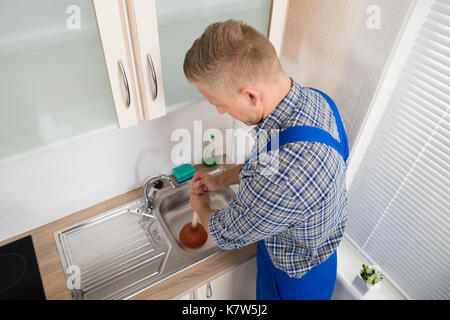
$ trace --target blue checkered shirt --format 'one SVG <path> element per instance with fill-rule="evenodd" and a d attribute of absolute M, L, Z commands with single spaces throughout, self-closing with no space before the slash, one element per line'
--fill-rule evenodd
<path fill-rule="evenodd" d="M 216 211 L 211 215 L 208 224 L 211 236 L 222 249 L 236 249 L 264 239 L 270 257 L 274 265 L 292 277 L 300 277 L 325 260 L 334 252 L 342 239 L 347 218 L 345 206 L 347 202 L 345 178 L 347 166 L 342 157 L 335 149 L 322 143 L 302 141 L 288 144 L 275 151 L 270 151 L 269 154 L 276 154 L 278 162 L 275 170 L 267 171 L 267 166 L 271 166 L 270 161 L 253 160 L 244 165 L 239 174 L 239 190 L 227 207 Z M 271 130 L 282 130 L 294 126 L 313 126 L 329 132 L 339 142 L 339 136 L 335 120 L 331 108 L 323 97 L 315 91 L 301 86 L 293 80 L 290 91 L 269 116 L 251 130 L 256 141 L 269 141 L 265 133 Z M 263 144 L 255 144 L 254 150 L 259 150 Z"/>

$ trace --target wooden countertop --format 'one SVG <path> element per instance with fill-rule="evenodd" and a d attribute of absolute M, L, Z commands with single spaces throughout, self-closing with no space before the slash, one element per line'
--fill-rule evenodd
<path fill-rule="evenodd" d="M 135 200 L 143 196 L 142 187 L 136 189 L 85 209 L 40 227 L 0 242 L 1 246 L 31 234 L 46 298 L 50 300 L 57 299 L 70 299 L 69 291 L 66 286 L 66 282 L 54 239 L 53 233 L 57 231 L 121 205 Z M 176 298 L 226 272 L 256 255 L 256 244 L 252 244 L 244 248 L 236 250 L 224 250 L 206 260 L 183 271 L 136 295 L 131 299 L 171 299 Z M 204 171 L 203 166 L 196 166 L 196 171 Z M 228 169 L 233 165 L 223 165 Z"/>

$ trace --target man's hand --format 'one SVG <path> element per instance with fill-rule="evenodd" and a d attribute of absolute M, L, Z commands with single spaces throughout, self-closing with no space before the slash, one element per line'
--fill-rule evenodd
<path fill-rule="evenodd" d="M 206 192 L 202 194 L 198 194 L 193 192 L 190 196 L 190 204 L 193 210 L 199 214 L 206 211 L 210 209 L 210 197 L 208 193 Z"/>
<path fill-rule="evenodd" d="M 193 209 L 198 215 L 202 224 L 209 235 L 208 222 L 211 215 L 214 211 L 210 208 L 210 198 L 208 192 L 207 192 L 203 194 L 198 195 L 200 194 L 191 193 L 190 198 L 190 204 Z"/>
<path fill-rule="evenodd" d="M 204 173 L 199 172 L 194 174 L 194 176 L 191 181 L 191 187 L 193 191 L 194 194 L 201 195 L 207 193 L 207 191 L 212 191 L 219 190 L 221 187 L 220 183 L 219 176 L 216 176 Z"/>

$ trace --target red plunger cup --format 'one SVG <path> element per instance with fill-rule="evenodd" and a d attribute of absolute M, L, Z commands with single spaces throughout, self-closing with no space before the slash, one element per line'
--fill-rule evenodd
<path fill-rule="evenodd" d="M 206 241 L 208 236 L 206 231 L 202 225 L 198 223 L 198 216 L 194 211 L 193 217 L 193 221 L 188 223 L 184 226 L 180 232 L 179 236 L 180 242 L 184 244 L 186 247 L 193 248 L 198 248 L 202 246 Z"/>

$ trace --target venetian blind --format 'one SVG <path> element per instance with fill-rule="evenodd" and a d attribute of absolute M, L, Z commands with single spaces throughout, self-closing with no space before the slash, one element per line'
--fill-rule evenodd
<path fill-rule="evenodd" d="M 378 265 L 390 280 L 410 299 L 449 299 L 450 277 L 449 247 L 450 183 L 449 117 L 450 99 L 450 0 L 436 0 L 433 5 L 409 55 L 392 95 L 348 191 L 348 216 L 347 235 L 374 264 Z"/>

